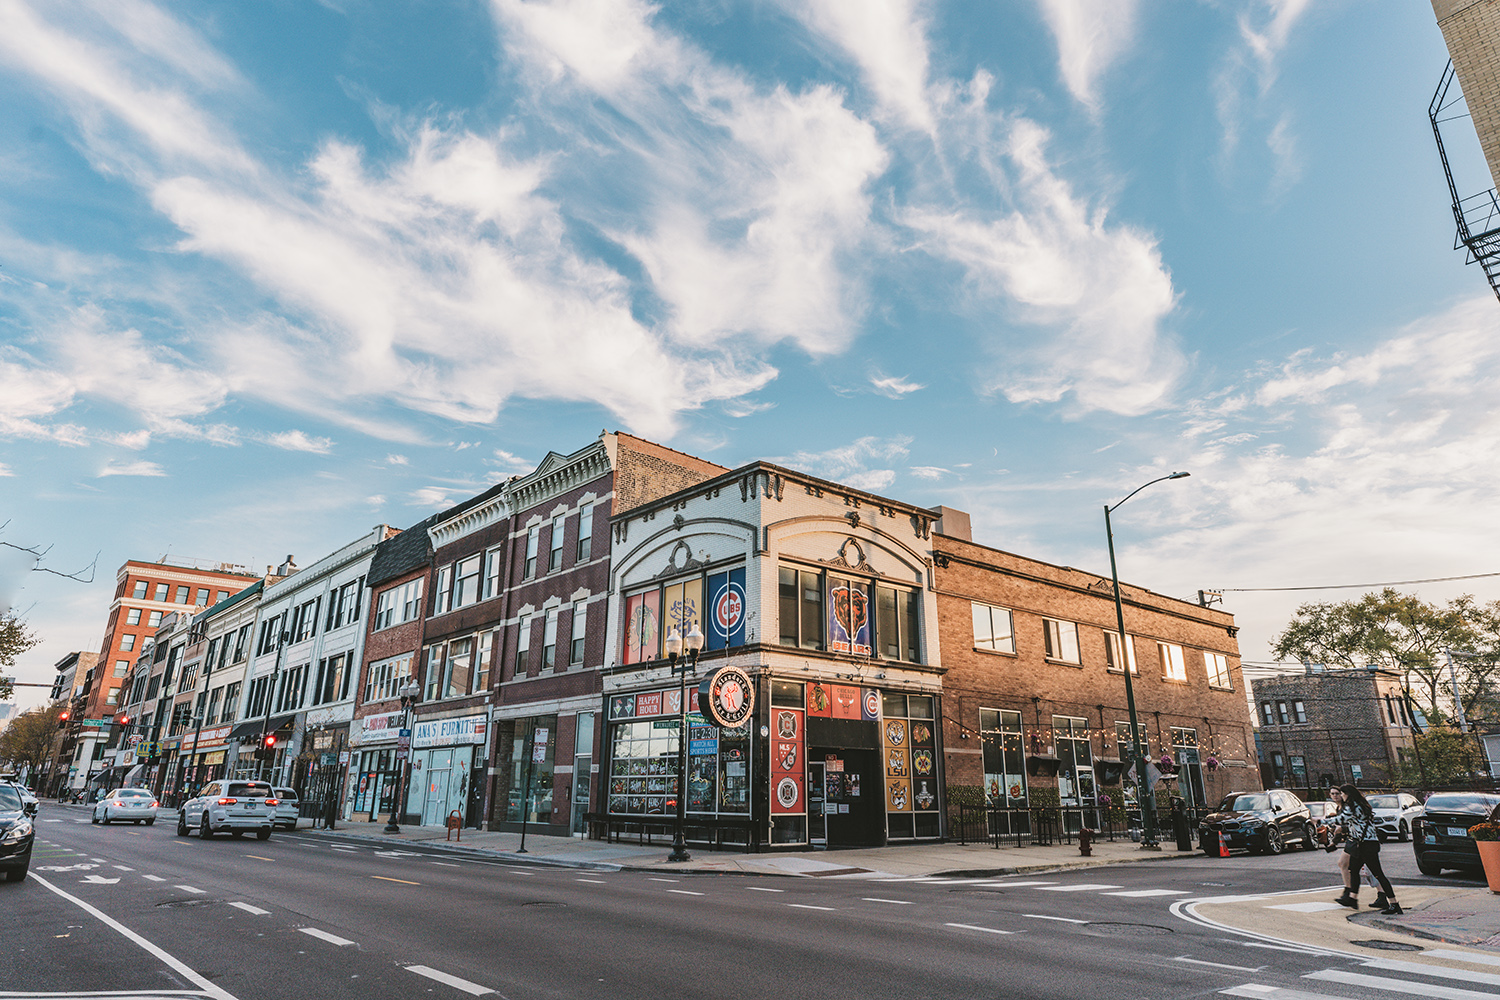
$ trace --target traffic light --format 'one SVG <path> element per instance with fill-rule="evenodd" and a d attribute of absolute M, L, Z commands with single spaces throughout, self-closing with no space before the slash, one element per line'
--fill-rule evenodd
<path fill-rule="evenodd" d="M 58 728 L 63 728 L 67 723 L 70 718 L 71 713 L 67 710 L 64 710 L 59 713 L 58 720 Z"/>
<path fill-rule="evenodd" d="M 273 734 L 265 734 L 262 739 L 262 745 L 255 752 L 255 758 L 259 760 L 273 759 L 277 741 L 277 737 Z"/>

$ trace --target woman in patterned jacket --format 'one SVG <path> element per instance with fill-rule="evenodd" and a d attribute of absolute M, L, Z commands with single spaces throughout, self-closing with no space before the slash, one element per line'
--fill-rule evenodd
<path fill-rule="evenodd" d="M 1380 886 L 1380 891 L 1371 906 L 1388 915 L 1401 914 L 1403 911 L 1383 870 L 1379 857 L 1380 845 L 1375 816 L 1368 801 L 1356 786 L 1347 784 L 1339 787 L 1344 799 L 1341 814 L 1346 838 L 1345 852 L 1349 855 L 1349 879 L 1344 892 L 1336 901 L 1342 905 L 1356 909 L 1361 867 L 1367 867 Z"/>

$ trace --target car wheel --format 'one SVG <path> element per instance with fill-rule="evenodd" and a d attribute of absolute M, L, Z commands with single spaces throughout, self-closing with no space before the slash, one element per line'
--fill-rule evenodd
<path fill-rule="evenodd" d="M 1407 822 L 1403 820 L 1399 825 L 1398 834 L 1398 838 L 1399 842 L 1407 842 L 1410 835 L 1410 831 Z"/>
<path fill-rule="evenodd" d="M 1422 875 L 1432 877 L 1440 876 L 1443 870 L 1442 866 L 1427 860 L 1419 856 L 1416 860 L 1417 866 Z"/>
<path fill-rule="evenodd" d="M 154 825 L 155 819 L 151 818 L 144 821 L 145 825 L 149 827 L 150 826 Z"/>
<path fill-rule="evenodd" d="M 91 817 L 91 823 L 94 825 L 99 825 L 100 821 L 99 813 L 95 812 Z"/>
<path fill-rule="evenodd" d="M 269 839 L 271 834 L 271 829 L 262 829 L 257 831 L 256 835 L 256 839 L 260 841 L 265 841 Z"/>
<path fill-rule="evenodd" d="M 200 827 L 200 840 L 207 840 L 213 838 L 213 832 L 211 828 L 209 816 L 206 809 L 201 818 Z"/>
<path fill-rule="evenodd" d="M 1306 851 L 1312 851 L 1318 849 L 1318 845 L 1315 827 L 1310 823 L 1304 824 L 1302 848 Z"/>
<path fill-rule="evenodd" d="M 29 866 L 29 860 L 26 864 L 8 869 L 6 873 L 8 881 L 15 882 L 24 880 L 28 872 Z"/>
<path fill-rule="evenodd" d="M 1279 855 L 1285 850 L 1281 832 L 1278 826 L 1270 826 L 1264 835 L 1263 848 L 1264 852 L 1271 855 Z"/>
<path fill-rule="evenodd" d="M 180 811 L 177 819 L 176 832 L 176 836 L 187 836 L 190 831 L 186 821 L 185 811 Z"/>

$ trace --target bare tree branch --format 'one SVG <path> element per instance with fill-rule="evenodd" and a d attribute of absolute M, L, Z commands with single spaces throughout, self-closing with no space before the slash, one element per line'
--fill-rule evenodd
<path fill-rule="evenodd" d="M 103 552 L 97 552 L 91 563 L 76 572 L 68 573 L 42 565 L 43 560 L 52 547 L 40 548 L 23 546 L 0 539 L 0 546 L 10 548 L 31 555 L 35 561 L 30 571 L 47 573 L 90 585 L 96 577 L 98 559 Z M 0 523 L 0 533 L 8 526 L 10 520 Z"/>

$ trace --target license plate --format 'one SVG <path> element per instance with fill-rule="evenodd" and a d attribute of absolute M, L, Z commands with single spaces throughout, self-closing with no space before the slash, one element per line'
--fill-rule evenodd
<path fill-rule="evenodd" d="M 1447 835 L 1451 837 L 1468 837 L 1468 829 L 1461 827 L 1447 827 Z"/>

